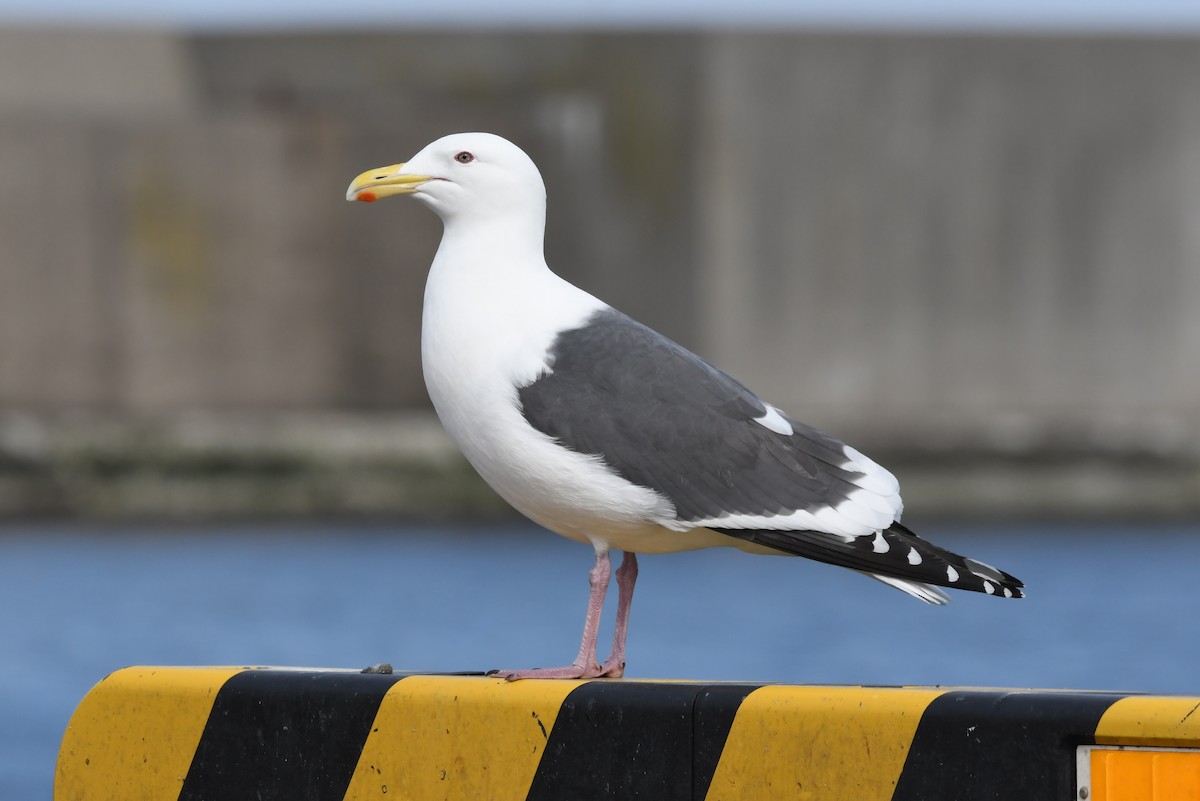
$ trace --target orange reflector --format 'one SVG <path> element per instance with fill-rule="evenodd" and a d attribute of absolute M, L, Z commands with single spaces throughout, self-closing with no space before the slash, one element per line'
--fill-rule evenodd
<path fill-rule="evenodd" d="M 1200 801 L 1200 750 L 1104 747 L 1086 746 L 1079 749 L 1079 801 Z"/>

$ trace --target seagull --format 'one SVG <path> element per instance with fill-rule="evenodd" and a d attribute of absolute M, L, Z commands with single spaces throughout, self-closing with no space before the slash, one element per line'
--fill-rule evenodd
<path fill-rule="evenodd" d="M 440 137 L 407 162 L 365 171 L 351 182 L 346 199 L 365 202 L 409 194 L 439 214 L 445 230 L 429 271 L 423 301 L 421 349 L 423 373 L 433 405 L 445 428 L 474 468 L 507 502 L 538 525 L 595 549 L 586 617 L 578 656 L 568 666 L 495 672 L 511 680 L 535 678 L 577 679 L 624 676 L 629 618 L 639 555 L 728 546 L 756 554 L 799 556 L 853 569 L 933 605 L 950 601 L 940 586 L 1009 598 L 1022 597 L 1022 581 L 994 567 L 937 547 L 901 525 L 902 502 L 896 477 L 859 451 L 790 417 L 708 362 L 553 273 L 543 255 L 547 192 L 536 164 L 517 145 L 490 133 L 464 133 Z M 610 550 L 624 552 L 616 577 L 618 596 L 612 651 L 603 664 L 597 661 L 598 626 L 611 577 Z"/>

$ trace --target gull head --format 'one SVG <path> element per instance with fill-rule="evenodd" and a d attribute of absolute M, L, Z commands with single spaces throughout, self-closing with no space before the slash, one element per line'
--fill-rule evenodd
<path fill-rule="evenodd" d="M 369 202 L 395 195 L 412 195 L 433 209 L 446 222 L 459 219 L 482 221 L 493 217 L 535 213 L 545 215 L 545 187 L 536 165 L 520 148 L 503 138 L 490 133 L 462 133 L 445 136 L 428 145 L 407 162 L 365 171 L 353 180 L 347 191 L 346 199 Z"/>

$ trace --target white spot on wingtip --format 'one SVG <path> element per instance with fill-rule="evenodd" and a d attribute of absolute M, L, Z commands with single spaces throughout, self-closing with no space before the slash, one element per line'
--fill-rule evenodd
<path fill-rule="evenodd" d="M 754 418 L 754 421 L 774 432 L 786 436 L 791 436 L 794 432 L 793 428 L 789 422 L 785 419 L 777 408 L 769 404 L 764 404 L 766 408 L 766 412 L 762 417 Z"/>
<path fill-rule="evenodd" d="M 1003 593 L 1005 598 L 1013 598 L 1013 592 L 1008 588 L 1004 586 Z"/>
<path fill-rule="evenodd" d="M 984 579 L 983 583 L 986 593 L 990 595 L 995 593 L 995 589 L 992 583 Z"/>
<path fill-rule="evenodd" d="M 959 578 L 959 575 L 955 568 L 951 565 L 947 565 L 947 576 L 949 581 L 953 582 L 957 582 Z"/>
<path fill-rule="evenodd" d="M 915 548 L 911 547 L 906 559 L 910 565 L 918 565 L 922 563 L 922 558 Z"/>

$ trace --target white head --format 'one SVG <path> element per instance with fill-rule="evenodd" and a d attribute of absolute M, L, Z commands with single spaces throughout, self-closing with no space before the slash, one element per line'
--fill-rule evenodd
<path fill-rule="evenodd" d="M 407 162 L 364 172 L 352 182 L 347 192 L 347 200 L 372 201 L 393 195 L 411 194 L 432 208 L 447 224 L 461 220 L 476 223 L 515 216 L 544 220 L 546 195 L 543 181 L 535 164 L 521 149 L 501 137 L 487 133 L 462 133 L 445 136 L 428 145 Z"/>

